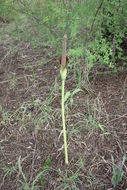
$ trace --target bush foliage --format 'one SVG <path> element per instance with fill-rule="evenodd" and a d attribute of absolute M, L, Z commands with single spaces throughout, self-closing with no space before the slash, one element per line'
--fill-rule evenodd
<path fill-rule="evenodd" d="M 66 32 L 68 36 L 68 53 L 72 60 L 78 61 L 76 60 L 84 59 L 88 64 L 88 68 L 91 69 L 96 62 L 102 65 L 107 65 L 111 68 L 115 68 L 116 60 L 118 59 L 123 61 L 127 58 L 124 54 L 122 45 L 126 42 L 127 32 L 127 1 L 123 0 L 88 0 L 80 0 L 76 1 L 70 0 L 28 0 L 1 0 L 0 5 L 0 17 L 6 19 L 15 21 L 15 28 L 13 34 L 17 37 L 23 40 L 29 40 L 35 48 L 45 45 L 55 46 L 57 49 L 57 54 L 61 54 L 61 40 Z M 18 36 L 16 35 L 18 31 Z"/>

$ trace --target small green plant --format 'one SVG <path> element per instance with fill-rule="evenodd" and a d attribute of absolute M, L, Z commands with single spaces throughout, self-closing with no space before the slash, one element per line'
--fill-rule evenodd
<path fill-rule="evenodd" d="M 65 96 L 64 101 L 66 104 L 65 103 L 65 108 L 68 107 L 69 103 L 70 104 L 72 108 L 73 103 L 73 99 L 74 95 L 76 95 L 78 92 L 83 91 L 79 88 L 76 88 L 75 90 L 71 92 L 69 91 L 66 92 Z"/>
<path fill-rule="evenodd" d="M 47 158 L 45 162 L 45 164 L 42 168 L 43 173 L 44 171 L 47 172 L 49 169 L 50 171 L 51 163 L 51 159 L 49 158 Z M 45 182 L 44 175 L 42 174 L 40 177 L 41 187 L 44 188 L 45 186 Z"/>
<path fill-rule="evenodd" d="M 96 113 L 95 109 L 93 114 L 94 115 L 92 115 L 89 104 L 88 100 L 87 99 L 88 113 L 89 115 L 88 116 L 89 120 L 88 118 L 88 122 L 92 127 L 93 129 L 97 129 L 97 128 L 101 131 L 102 135 L 107 136 L 105 135 L 110 135 L 111 133 L 107 131 L 105 131 L 105 127 L 101 122 L 97 121 L 96 117 Z"/>
<path fill-rule="evenodd" d="M 82 160 L 81 160 L 79 164 L 78 165 L 78 169 L 74 172 L 68 169 L 67 169 L 63 171 L 60 169 L 59 168 L 58 173 L 61 183 L 61 184 L 58 189 L 69 190 L 76 190 L 79 186 L 80 184 L 81 186 L 82 182 L 80 178 L 81 178 L 82 174 L 80 170 L 80 169 L 84 167 L 84 164 Z"/>
<path fill-rule="evenodd" d="M 16 172 L 16 170 L 14 166 L 10 167 L 12 166 L 5 166 L 1 169 L 4 171 L 4 175 L 2 181 L 2 183 L 0 185 L 1 188 L 4 183 L 6 177 L 7 179 L 7 177 L 12 175 L 12 174 Z"/>
<path fill-rule="evenodd" d="M 121 183 L 122 178 L 124 173 L 123 168 L 126 158 L 125 154 L 123 157 L 122 164 L 121 162 L 120 166 L 116 166 L 115 163 L 114 158 L 111 154 L 112 163 L 113 175 L 111 181 L 111 182 L 114 188 L 115 187 L 119 184 L 120 181 Z"/>
<path fill-rule="evenodd" d="M 0 103 L 0 113 L 1 117 L 0 124 L 1 124 L 5 126 L 10 122 L 10 113 L 9 112 L 4 110 L 3 107 L 2 103 Z"/>
<path fill-rule="evenodd" d="M 1 115 L 2 115 L 2 117 L 1 124 L 5 126 L 10 122 L 10 115 L 8 111 L 4 112 L 4 110 Z"/>
<path fill-rule="evenodd" d="M 105 130 L 105 126 L 99 122 L 97 124 L 97 128 L 99 128 L 103 136 L 106 136 L 112 134 L 110 132 L 106 131 Z"/>
<path fill-rule="evenodd" d="M 34 81 L 36 79 L 37 75 L 32 65 L 31 65 L 30 69 L 32 74 L 32 80 Z"/>
<path fill-rule="evenodd" d="M 17 80 L 16 75 L 14 72 L 10 81 L 10 89 L 13 90 L 14 90 L 17 84 Z"/>
<path fill-rule="evenodd" d="M 23 181 L 20 180 L 20 182 L 22 185 L 21 189 L 24 190 L 35 190 L 35 189 L 39 190 L 40 188 L 39 184 L 38 186 L 37 183 L 40 179 L 41 186 L 43 189 L 45 185 L 44 174 L 50 170 L 51 162 L 51 161 L 48 157 L 48 160 L 47 158 L 43 167 L 42 166 L 42 171 L 39 172 L 36 176 L 31 183 L 30 185 L 28 181 L 28 180 L 24 173 L 23 172 L 21 164 L 21 157 L 19 157 L 18 162 L 18 166 L 19 172 L 21 175 L 23 179 Z"/>
<path fill-rule="evenodd" d="M 74 137 L 79 138 L 81 138 L 81 132 L 82 126 L 78 125 L 80 126 L 74 126 L 69 128 L 68 134 L 69 138 L 73 139 L 73 137 L 76 138 Z"/>
<path fill-rule="evenodd" d="M 53 97 L 49 96 L 45 101 L 41 101 L 39 98 L 31 100 L 33 101 L 31 102 L 26 102 L 20 105 L 11 115 L 11 119 L 13 120 L 13 119 L 17 121 L 18 122 L 20 126 L 19 130 L 23 130 L 27 126 L 29 122 L 34 126 L 36 130 L 40 129 L 43 123 L 49 123 L 53 118 L 51 112 L 53 112 L 53 111 L 50 105 L 52 100 L 53 100 Z M 5 122 L 7 119 L 6 120 L 5 115 L 2 116 L 5 118 L 3 122 Z"/>

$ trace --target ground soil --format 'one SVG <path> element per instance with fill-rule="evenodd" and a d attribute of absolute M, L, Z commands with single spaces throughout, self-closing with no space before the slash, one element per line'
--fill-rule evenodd
<path fill-rule="evenodd" d="M 63 138 L 61 134 L 61 107 L 60 103 L 61 99 L 60 87 L 61 81 L 59 75 L 59 71 L 58 58 L 53 56 L 54 49 L 49 47 L 43 47 L 39 50 L 34 50 L 28 42 L 18 46 L 16 42 L 13 45 L 13 51 L 9 51 L 10 42 L 0 45 L 0 135 L 0 190 L 11 190 L 24 189 L 22 185 L 23 177 L 17 161 L 20 160 L 22 170 L 27 178 L 30 187 L 35 177 L 43 168 L 47 159 L 51 160 L 51 166 L 52 170 L 44 174 L 45 185 L 44 188 L 40 187 L 40 189 L 52 190 L 55 189 L 64 189 L 64 184 L 69 184 L 72 189 L 86 190 L 125 190 L 127 187 L 127 160 L 123 166 L 124 174 L 121 181 L 114 189 L 111 184 L 112 172 L 112 165 L 111 154 L 114 157 L 116 166 L 119 167 L 122 161 L 123 155 L 127 153 L 127 72 L 114 73 L 112 72 L 94 73 L 89 82 L 81 83 L 81 87 L 82 91 L 78 92 L 73 98 L 73 102 L 72 106 L 68 103 L 66 111 L 66 118 L 68 137 L 68 151 L 70 164 L 66 167 L 64 160 Z M 68 70 L 68 76 L 66 82 L 66 91 L 72 91 L 78 86 L 72 70 Z M 75 181 L 75 188 L 71 178 L 72 174 L 76 174 L 78 170 L 79 177 Z M 90 108 L 91 116 L 88 112 L 88 107 Z M 36 184 L 41 184 L 39 179 Z"/>

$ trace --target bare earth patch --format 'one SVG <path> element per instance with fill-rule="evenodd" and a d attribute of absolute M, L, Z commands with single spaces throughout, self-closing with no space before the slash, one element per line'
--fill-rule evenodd
<path fill-rule="evenodd" d="M 68 144 L 69 158 L 70 162 L 69 166 L 65 166 L 64 161 L 63 138 L 61 131 L 62 130 L 61 121 L 61 107 L 60 103 L 61 99 L 59 68 L 56 57 L 53 57 L 53 49 L 44 47 L 40 50 L 33 50 L 28 42 L 8 53 L 8 48 L 9 44 L 0 45 L 0 63 L 1 67 L 0 76 L 0 190 L 9 190 L 28 189 L 25 185 L 26 183 L 23 177 L 22 172 L 26 176 L 29 189 L 32 189 L 32 183 L 39 172 L 43 171 L 45 165 L 50 168 L 48 171 L 44 172 L 43 179 L 42 176 L 36 181 L 35 186 L 41 186 L 37 189 L 53 190 L 62 189 L 69 189 L 90 190 L 125 190 L 127 187 L 127 160 L 123 166 L 124 174 L 121 181 L 114 189 L 111 184 L 112 172 L 112 165 L 111 154 L 114 157 L 116 165 L 119 167 L 122 161 L 123 155 L 127 153 L 127 72 L 115 74 L 112 73 L 100 75 L 96 74 L 90 82 L 81 85 L 82 91 L 78 92 L 73 98 L 73 104 L 71 105 L 69 100 L 66 106 L 66 117 L 68 137 Z M 66 91 L 73 91 L 76 87 L 76 83 L 73 77 L 73 71 L 68 71 L 68 77 L 66 81 Z"/>

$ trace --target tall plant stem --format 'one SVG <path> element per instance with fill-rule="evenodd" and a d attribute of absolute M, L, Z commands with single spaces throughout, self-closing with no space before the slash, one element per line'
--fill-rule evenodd
<path fill-rule="evenodd" d="M 65 158 L 65 162 L 68 166 L 68 158 L 67 143 L 67 138 L 66 131 L 65 116 L 64 101 L 64 93 L 65 79 L 63 79 L 62 82 L 62 103 L 61 101 L 62 107 L 62 118 L 63 130 L 64 144 Z"/>

